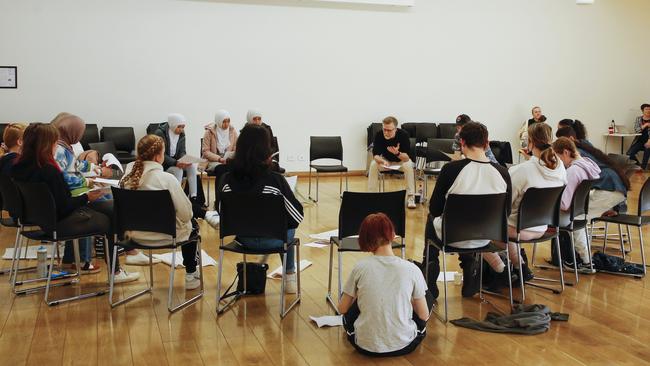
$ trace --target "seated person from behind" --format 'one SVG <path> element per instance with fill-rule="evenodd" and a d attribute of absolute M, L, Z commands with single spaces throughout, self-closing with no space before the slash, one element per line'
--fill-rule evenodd
<path fill-rule="evenodd" d="M 175 176 L 179 183 L 182 182 L 184 171 L 186 174 L 190 200 L 196 201 L 197 197 L 197 184 L 198 165 L 195 163 L 184 163 L 179 161 L 182 157 L 186 155 L 186 137 L 184 131 L 185 126 L 187 122 L 184 116 L 177 113 L 173 113 L 168 116 L 167 122 L 161 123 L 155 133 L 157 135 L 162 138 L 165 144 L 165 158 L 162 164 L 165 171 Z"/>
<path fill-rule="evenodd" d="M 368 178 L 368 191 L 377 193 L 379 185 L 379 170 L 385 171 L 390 166 L 400 166 L 400 170 L 404 173 L 405 179 L 407 186 L 407 204 L 409 208 L 415 208 L 414 187 L 415 183 L 414 178 L 413 165 L 408 154 L 410 149 L 410 140 L 407 132 L 398 128 L 398 120 L 394 117 L 390 116 L 383 119 L 383 131 L 378 132 L 375 136 L 373 144 L 373 152 L 374 160 L 370 163 Z"/>
<path fill-rule="evenodd" d="M 23 133 L 27 126 L 26 124 L 16 123 L 10 123 L 5 128 L 3 134 L 3 142 L 0 150 L 2 153 L 0 159 L 0 175 L 6 176 L 10 176 L 12 168 L 18 160 L 22 149 L 23 141 Z"/>
<path fill-rule="evenodd" d="M 271 170 L 271 145 L 269 131 L 261 126 L 253 124 L 247 124 L 242 130 L 237 142 L 235 157 L 230 164 L 231 170 L 223 175 L 217 186 L 219 192 L 217 204 L 226 196 L 233 193 L 244 192 L 259 194 L 279 195 L 284 197 L 288 223 L 287 242 L 292 243 L 295 236 L 295 232 L 303 218 L 303 208 L 301 204 L 296 198 L 288 183 L 282 175 Z M 251 249 L 277 249 L 284 247 L 284 241 L 276 239 L 253 237 L 237 237 L 237 241 L 245 247 Z M 295 258 L 295 246 L 290 246 L 287 253 L 285 292 L 290 293 L 297 293 Z M 252 211 L 256 207 L 250 207 Z"/>
<path fill-rule="evenodd" d="M 420 344 L 426 334 L 426 323 L 430 314 L 426 299 L 426 285 L 421 270 L 414 264 L 394 255 L 391 244 L 395 236 L 393 224 L 384 213 L 368 215 L 363 221 L 359 230 L 358 240 L 361 250 L 374 254 L 358 261 L 345 284 L 339 308 L 350 343 L 362 354 L 370 356 L 397 356 L 409 354 Z"/>
<path fill-rule="evenodd" d="M 175 177 L 165 172 L 162 165 L 165 158 L 165 144 L 162 138 L 156 135 L 147 135 L 138 141 L 137 150 L 137 157 L 135 161 L 128 164 L 124 176 L 120 182 L 120 187 L 133 190 L 165 190 L 170 193 L 176 212 L 176 236 L 177 242 L 187 241 L 195 229 L 198 234 L 198 227 L 192 217 L 192 205 Z M 181 246 L 183 257 L 183 264 L 186 270 L 185 281 L 186 290 L 196 289 L 200 284 L 200 276 L 197 270 L 197 244 L 196 241 Z M 139 243 L 154 246 L 171 245 L 171 239 L 168 235 L 148 232 L 132 231 L 126 233 L 126 237 Z"/>
<path fill-rule="evenodd" d="M 205 133 L 203 138 L 202 157 L 208 161 L 207 171 L 213 171 L 217 165 L 226 163 L 228 158 L 234 153 L 237 139 L 237 131 L 231 124 L 230 114 L 224 110 L 220 110 L 216 113 L 214 123 L 205 126 Z"/>
<path fill-rule="evenodd" d="M 462 154 L 459 134 L 462 127 L 467 123 L 472 121 L 470 117 L 465 114 L 460 114 L 456 119 L 456 133 L 454 137 L 454 142 L 452 146 L 454 153 L 453 159 L 458 160 L 462 158 Z M 491 149 L 488 142 L 486 150 L 486 155 L 490 161 L 494 163 L 499 163 L 498 162 Z"/>
<path fill-rule="evenodd" d="M 476 122 L 468 122 L 462 128 L 459 133 L 461 149 L 465 159 L 454 161 L 443 166 L 439 176 L 429 204 L 429 214 L 433 221 L 427 220 L 425 235 L 426 239 L 442 238 L 442 218 L 447 196 L 451 194 L 476 195 L 507 193 L 509 202 L 512 190 L 510 177 L 506 168 L 496 163 L 490 162 L 485 153 L 488 142 L 488 132 L 486 127 Z M 459 258 L 463 269 L 464 279 L 462 293 L 464 297 L 471 297 L 479 291 L 479 263 L 474 254 L 461 254 Z M 423 257 L 426 258 L 426 252 L 428 248 L 430 257 L 429 270 L 429 287 L 434 297 L 438 297 L 438 290 L 436 282 L 440 270 L 439 259 L 439 250 L 432 245 L 426 245 Z M 472 240 L 463 242 L 449 243 L 451 247 L 467 249 L 472 248 L 479 248 L 489 244 L 490 240 Z"/>

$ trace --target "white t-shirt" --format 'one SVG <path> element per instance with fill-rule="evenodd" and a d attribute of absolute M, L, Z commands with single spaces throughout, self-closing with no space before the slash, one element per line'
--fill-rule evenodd
<path fill-rule="evenodd" d="M 422 273 L 418 267 L 411 263 L 396 256 L 377 256 L 373 255 L 358 261 L 343 289 L 346 294 L 356 298 L 361 313 L 354 324 L 356 344 L 365 350 L 377 353 L 393 352 L 402 349 L 412 342 L 417 337 L 417 326 L 413 319 L 413 311 L 412 300 L 424 298 L 427 287 Z"/>

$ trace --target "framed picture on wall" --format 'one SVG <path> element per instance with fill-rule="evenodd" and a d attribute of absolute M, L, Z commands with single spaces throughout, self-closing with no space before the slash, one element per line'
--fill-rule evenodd
<path fill-rule="evenodd" d="M 0 66 L 0 88 L 17 88 L 17 66 Z"/>

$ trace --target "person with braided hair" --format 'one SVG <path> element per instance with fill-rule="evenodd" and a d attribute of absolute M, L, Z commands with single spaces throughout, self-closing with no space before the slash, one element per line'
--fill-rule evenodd
<path fill-rule="evenodd" d="M 136 148 L 137 156 L 135 161 L 127 165 L 124 176 L 120 182 L 120 188 L 135 190 L 169 190 L 176 212 L 176 237 L 178 241 L 185 241 L 198 232 L 198 226 L 193 217 L 192 205 L 177 179 L 171 174 L 164 171 L 162 165 L 165 160 L 165 142 L 159 135 L 147 135 L 140 139 Z M 193 242 L 182 246 L 183 264 L 186 270 L 185 281 L 185 290 L 192 290 L 198 288 L 200 284 L 199 273 L 196 269 L 197 265 L 197 243 Z M 171 243 L 171 237 L 167 235 L 149 232 L 135 231 L 128 231 L 124 234 L 129 238 L 143 244 L 154 246 L 159 245 L 167 245 Z"/>

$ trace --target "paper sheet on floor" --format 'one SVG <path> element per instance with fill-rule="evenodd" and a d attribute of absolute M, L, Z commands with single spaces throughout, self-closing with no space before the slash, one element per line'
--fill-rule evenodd
<path fill-rule="evenodd" d="M 327 247 L 330 245 L 328 244 L 317 242 L 311 242 L 309 243 L 304 244 L 304 246 L 318 248 L 322 248 Z"/>
<path fill-rule="evenodd" d="M 336 326 L 342 326 L 343 324 L 342 317 L 341 315 L 338 315 L 334 316 L 320 316 L 322 317 L 309 316 L 310 319 L 316 323 L 319 328 L 325 326 L 335 327 Z"/>
<path fill-rule="evenodd" d="M 334 236 L 338 236 L 338 229 L 328 231 L 324 232 L 315 234 L 310 234 L 309 237 L 319 242 L 324 242 L 329 243 L 331 237 Z"/>
<path fill-rule="evenodd" d="M 216 266 L 218 263 L 203 250 L 202 249 L 202 267 L 212 266 Z M 172 254 L 170 251 L 169 253 L 157 254 L 153 254 L 153 257 L 159 259 L 164 263 L 171 266 Z M 176 251 L 176 268 L 184 268 L 183 263 L 182 265 L 183 260 L 183 256 L 181 250 Z"/>
<path fill-rule="evenodd" d="M 282 277 L 282 266 L 277 267 L 277 268 L 267 275 L 268 278 L 273 279 L 281 279 Z M 307 268 L 312 265 L 312 262 L 304 259 L 300 261 L 300 265 L 298 267 L 300 271 L 304 271 Z"/>
<path fill-rule="evenodd" d="M 20 259 L 37 259 L 37 250 L 41 245 L 36 246 L 29 246 L 27 250 L 27 256 L 24 255 L 25 251 L 23 247 L 21 250 L 21 254 Z M 12 260 L 14 251 L 14 247 L 10 248 L 6 248 L 4 253 L 1 259 L 8 260 Z M 47 248 L 48 252 L 48 258 L 51 258 L 52 249 L 51 248 L 51 244 L 42 245 Z M 63 254 L 63 244 L 60 247 L 60 253 Z"/>
<path fill-rule="evenodd" d="M 445 272 L 446 274 L 446 282 L 453 282 L 455 277 L 458 272 L 453 271 L 451 272 Z M 443 282 L 444 280 L 443 274 L 444 273 L 440 272 L 437 279 L 437 282 Z"/>

